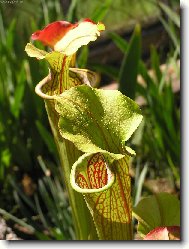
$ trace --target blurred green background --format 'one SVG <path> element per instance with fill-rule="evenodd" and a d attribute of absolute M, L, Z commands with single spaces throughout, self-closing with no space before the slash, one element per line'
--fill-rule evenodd
<path fill-rule="evenodd" d="M 147 195 L 161 191 L 173 193 L 179 196 L 180 186 L 180 67 L 180 39 L 179 34 L 180 30 L 179 1 L 175 0 L 160 1 L 156 0 L 103 0 L 61 0 L 39 0 L 22 1 L 0 3 L 0 163 L 0 214 L 18 237 L 22 239 L 55 240 L 71 240 L 75 238 L 69 201 L 65 188 L 56 148 L 52 136 L 43 102 L 34 92 L 35 85 L 48 74 L 48 66 L 44 61 L 40 61 L 27 57 L 24 49 L 33 32 L 56 20 L 64 20 L 75 22 L 83 18 L 90 18 L 94 21 L 101 21 L 106 25 L 106 30 L 96 42 L 84 47 L 78 52 L 77 61 L 77 67 L 88 68 L 97 72 L 102 77 L 98 87 L 109 89 L 118 89 L 124 94 L 136 100 L 141 107 L 144 119 L 138 130 L 129 142 L 131 147 L 135 149 L 137 156 L 131 161 L 131 171 L 133 191 L 133 205 L 137 204 L 141 197 Z M 45 48 L 40 44 L 36 44 L 40 48 Z"/>

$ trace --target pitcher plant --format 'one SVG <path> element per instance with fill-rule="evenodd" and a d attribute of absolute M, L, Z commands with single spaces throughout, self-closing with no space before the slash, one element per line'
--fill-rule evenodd
<path fill-rule="evenodd" d="M 103 23 L 95 23 L 88 18 L 74 24 L 64 21 L 57 21 L 50 24 L 43 29 L 32 34 L 31 39 L 40 41 L 51 49 L 49 52 L 36 48 L 31 42 L 27 44 L 25 50 L 30 57 L 34 57 L 38 59 L 44 59 L 48 62 L 49 68 L 49 75 L 40 82 L 38 84 L 35 89 L 36 93 L 44 99 L 47 112 L 52 131 L 58 150 L 64 176 L 64 182 L 68 192 L 69 198 L 77 240 L 133 240 L 132 225 L 131 184 L 129 172 L 129 160 L 135 153 L 132 149 L 126 146 L 126 142 L 131 136 L 142 120 L 142 116 L 139 108 L 136 103 L 116 90 L 103 90 L 92 87 L 98 79 L 98 76 L 91 70 L 75 68 L 76 51 L 82 46 L 96 40 L 100 33 L 106 29 Z"/>

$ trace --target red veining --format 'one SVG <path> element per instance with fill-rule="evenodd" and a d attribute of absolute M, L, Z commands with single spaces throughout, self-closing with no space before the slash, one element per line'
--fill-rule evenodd
<path fill-rule="evenodd" d="M 123 187 L 122 182 L 120 178 L 119 174 L 116 175 L 119 186 L 120 192 L 124 207 L 125 211 L 125 215 L 128 216 L 129 222 L 129 223 L 131 222 L 130 219 L 130 212 L 127 201 L 125 196 Z M 129 193 L 128 193 L 129 195 L 131 194 Z"/>
<path fill-rule="evenodd" d="M 62 64 L 62 68 L 60 73 L 59 88 L 59 93 L 61 94 L 63 91 L 62 87 L 63 81 L 63 75 L 65 80 L 64 70 L 66 69 L 64 69 L 66 61 L 66 56 L 64 56 Z M 66 83 L 65 81 L 64 83 Z"/>
<path fill-rule="evenodd" d="M 90 185 L 90 186 L 93 190 L 95 188 L 97 189 L 102 187 L 106 185 L 107 183 L 107 171 L 104 158 L 103 157 L 103 156 L 98 153 L 94 155 L 93 155 L 89 161 L 88 162 L 87 169 L 87 173 Z"/>
<path fill-rule="evenodd" d="M 78 186 L 84 189 L 85 188 L 89 188 L 88 184 L 85 178 L 82 174 L 78 174 L 77 179 L 76 177 L 76 182 L 80 185 Z"/>

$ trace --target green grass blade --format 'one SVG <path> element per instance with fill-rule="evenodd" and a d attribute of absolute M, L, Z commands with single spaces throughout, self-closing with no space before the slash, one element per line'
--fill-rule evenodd
<path fill-rule="evenodd" d="M 176 34 L 174 29 L 173 28 L 169 28 L 171 27 L 170 24 L 169 24 L 161 17 L 160 16 L 160 21 L 161 21 L 165 29 L 172 40 L 175 47 L 176 48 L 180 47 L 179 46 L 179 39 Z M 180 55 L 180 52 L 179 53 Z"/>
<path fill-rule="evenodd" d="M 55 206 L 54 208 L 54 203 L 50 197 L 49 193 L 46 187 L 46 186 L 42 180 L 39 180 L 38 184 L 39 188 L 39 191 L 46 207 L 47 208 L 49 213 L 51 213 L 52 216 L 57 225 L 60 226 L 59 221 L 57 218 L 57 211 Z"/>
<path fill-rule="evenodd" d="M 157 80 L 158 84 L 160 83 L 162 76 L 161 70 L 160 69 L 160 65 L 159 56 L 157 52 L 157 51 L 153 45 L 151 48 L 151 61 L 152 69 L 154 70 Z"/>
<path fill-rule="evenodd" d="M 118 48 L 124 53 L 127 51 L 128 47 L 128 42 L 119 35 L 114 32 L 111 32 L 108 34 L 109 36 Z"/>
<path fill-rule="evenodd" d="M 178 168 L 175 166 L 171 158 L 170 154 L 167 153 L 167 155 L 166 153 L 167 159 L 169 163 L 171 169 L 174 176 L 177 181 L 180 181 L 180 176 Z"/>
<path fill-rule="evenodd" d="M 33 203 L 29 197 L 27 197 L 17 185 L 12 178 L 11 180 L 10 178 L 10 182 L 13 187 L 17 193 L 24 201 L 34 212 L 36 209 Z"/>
<path fill-rule="evenodd" d="M 168 6 L 162 2 L 159 1 L 158 3 L 162 10 L 165 12 L 169 19 L 171 19 L 178 28 L 180 28 L 180 19 L 179 15 Z"/>
<path fill-rule="evenodd" d="M 96 9 L 91 17 L 91 19 L 95 22 L 102 21 L 105 16 L 106 16 L 112 2 L 112 0 L 106 0 L 101 7 L 100 7 Z"/>
<path fill-rule="evenodd" d="M 44 241 L 48 240 L 52 240 L 52 238 L 45 234 L 41 232 L 37 231 L 36 230 L 35 234 L 38 239 Z"/>
<path fill-rule="evenodd" d="M 17 118 L 19 117 L 20 110 L 22 106 L 22 102 L 24 95 L 25 88 L 26 84 L 25 79 L 26 75 L 25 77 L 25 70 L 23 65 L 22 69 L 17 78 L 17 84 L 15 88 L 14 95 L 14 101 L 12 105 L 11 106 L 11 111 L 13 115 L 14 115 L 16 119 Z"/>
<path fill-rule="evenodd" d="M 138 203 L 141 196 L 143 184 L 145 180 L 146 175 L 148 171 L 148 165 L 147 162 L 144 166 L 144 168 L 143 168 L 139 177 L 137 185 L 137 189 L 135 197 L 135 204 L 133 205 L 137 205 L 137 203 Z"/>
<path fill-rule="evenodd" d="M 46 220 L 40 205 L 39 199 L 37 195 L 35 195 L 34 198 L 36 206 L 36 208 L 40 217 L 41 220 L 45 228 L 48 229 L 49 227 L 48 221 Z"/>
<path fill-rule="evenodd" d="M 147 88 L 149 88 L 154 85 L 154 82 L 151 76 L 149 75 L 147 67 L 142 61 L 140 61 L 138 70 L 139 70 L 140 75 L 141 75 L 145 82 L 147 86 Z M 145 95 L 144 94 L 145 98 L 148 94 L 148 92 L 145 93 L 144 91 Z"/>
<path fill-rule="evenodd" d="M 92 70 L 97 71 L 106 75 L 115 80 L 118 80 L 119 70 L 116 68 L 112 66 L 99 64 L 95 63 L 97 64 L 92 64 L 91 66 Z"/>
<path fill-rule="evenodd" d="M 23 221 L 24 220 L 19 219 L 6 211 L 0 208 L 0 214 L 7 218 L 12 220 L 18 224 L 24 227 L 27 227 L 31 232 L 35 232 L 35 228 L 34 228 Z"/>
<path fill-rule="evenodd" d="M 50 23 L 49 18 L 49 13 L 47 4 L 45 0 L 41 0 L 42 9 L 43 11 L 43 15 L 45 23 L 45 25 L 48 25 Z"/>
<path fill-rule="evenodd" d="M 72 0 L 67 14 L 67 18 L 66 18 L 69 22 L 73 22 L 74 20 L 75 11 L 78 1 L 79 0 Z"/>
<path fill-rule="evenodd" d="M 52 136 L 49 131 L 45 128 L 39 120 L 38 120 L 35 122 L 39 132 L 44 141 L 47 146 L 49 151 L 58 158 L 57 151 L 57 149 L 54 141 Z"/>
<path fill-rule="evenodd" d="M 2 44 L 6 44 L 6 38 L 5 27 L 4 26 L 2 14 L 0 12 L 0 35 L 1 39 L 0 40 Z"/>
<path fill-rule="evenodd" d="M 15 39 L 14 33 L 15 31 L 16 21 L 15 17 L 11 22 L 9 27 L 6 32 L 7 36 L 6 37 L 6 45 L 7 49 L 14 49 L 13 46 L 13 45 L 15 41 L 14 39 Z M 12 57 L 13 55 L 15 53 L 12 53 Z"/>
<path fill-rule="evenodd" d="M 128 46 L 127 52 L 126 52 L 123 60 L 122 63 L 119 75 L 119 90 L 124 94 L 129 97 L 133 99 L 135 98 L 136 87 L 138 71 L 138 67 L 140 59 L 141 53 L 141 30 L 139 25 L 137 25 L 133 34 L 131 38 L 131 40 Z"/>

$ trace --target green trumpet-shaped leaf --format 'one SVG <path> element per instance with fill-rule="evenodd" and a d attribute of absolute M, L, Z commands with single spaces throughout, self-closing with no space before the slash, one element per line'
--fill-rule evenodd
<path fill-rule="evenodd" d="M 138 203 L 136 207 L 133 208 L 133 214 L 135 218 L 139 221 L 138 228 L 138 232 L 142 235 L 140 236 L 144 236 L 149 232 L 157 227 L 176 226 L 180 226 L 180 203 L 178 199 L 174 196 L 170 194 L 166 193 L 159 193 L 159 194 L 152 196 L 144 198 Z"/>
<path fill-rule="evenodd" d="M 131 200 L 130 195 L 131 187 L 128 164 L 129 156 L 127 155 L 121 159 L 116 161 L 112 164 L 109 163 L 109 156 L 105 153 L 96 153 L 94 154 L 86 153 L 75 162 L 72 168 L 70 179 L 72 187 L 78 192 L 83 194 L 89 209 L 93 217 L 99 238 L 103 240 L 125 240 L 132 239 L 132 233 L 131 222 L 132 218 L 131 211 Z"/>
<path fill-rule="evenodd" d="M 139 108 L 136 103 L 118 91 L 104 90 L 95 89 L 85 85 L 74 87 L 60 95 L 60 97 L 56 97 L 55 109 L 60 114 L 59 125 L 59 130 L 62 137 L 74 143 L 77 148 L 85 153 L 73 165 L 70 176 L 71 185 L 77 191 L 83 194 L 94 220 L 97 230 L 100 239 L 111 239 L 120 240 L 132 238 L 131 221 L 131 200 L 130 195 L 131 189 L 129 171 L 129 157 L 135 153 L 130 148 L 125 146 L 125 141 L 127 141 L 140 123 L 142 118 Z"/>
<path fill-rule="evenodd" d="M 91 153 L 104 152 L 111 153 L 113 157 L 119 159 L 125 155 L 125 153 L 133 154 L 133 151 L 125 146 L 125 141 L 127 141 L 143 119 L 138 105 L 133 101 L 119 92 L 120 91 L 104 90 L 95 89 L 88 86 L 78 86 L 64 92 L 61 96 L 56 98 L 56 109 L 60 116 L 59 126 L 61 135 L 75 144 L 76 147 L 80 150 L 87 153 Z"/>

